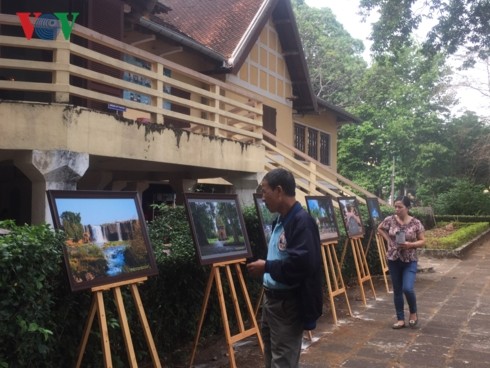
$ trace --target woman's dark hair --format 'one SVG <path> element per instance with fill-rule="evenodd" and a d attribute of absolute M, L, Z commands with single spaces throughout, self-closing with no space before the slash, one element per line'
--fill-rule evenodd
<path fill-rule="evenodd" d="M 275 189 L 277 186 L 281 186 L 287 196 L 295 196 L 295 181 L 294 177 L 292 173 L 282 168 L 277 168 L 270 171 L 264 176 L 263 181 L 266 181 L 271 189 Z"/>
<path fill-rule="evenodd" d="M 399 201 L 403 203 L 403 204 L 406 208 L 410 208 L 411 206 L 411 200 L 406 196 L 401 196 L 396 198 L 395 202 Z"/>

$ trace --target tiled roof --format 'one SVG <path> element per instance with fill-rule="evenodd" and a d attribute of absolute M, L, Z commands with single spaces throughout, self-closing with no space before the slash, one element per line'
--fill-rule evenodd
<path fill-rule="evenodd" d="M 219 54 L 223 55 L 224 59 L 229 59 L 252 23 L 261 6 L 267 0 L 165 0 L 165 5 L 169 6 L 172 10 L 168 12 L 152 16 L 151 20 L 174 30 L 211 49 Z"/>
<path fill-rule="evenodd" d="M 199 51 L 223 63 L 224 69 L 219 70 L 233 73 L 237 73 L 267 21 L 272 18 L 278 34 L 289 74 L 291 78 L 293 90 L 293 108 L 300 112 L 317 111 L 318 107 L 316 97 L 313 92 L 303 51 L 290 0 L 163 0 L 165 5 L 171 9 L 166 13 L 155 14 L 150 17 L 151 24 L 140 20 L 144 25 L 152 27 L 154 24 L 171 31 L 172 35 L 166 34 L 175 40 Z"/>

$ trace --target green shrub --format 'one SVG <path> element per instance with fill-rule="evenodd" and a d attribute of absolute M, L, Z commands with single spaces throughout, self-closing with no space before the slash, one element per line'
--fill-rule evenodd
<path fill-rule="evenodd" d="M 436 249 L 453 250 L 463 245 L 490 228 L 490 224 L 487 222 L 482 223 L 453 223 L 452 226 L 454 226 L 456 230 L 448 235 L 443 237 L 432 236 L 428 235 L 426 238 L 426 247 L 430 249 Z"/>
<path fill-rule="evenodd" d="M 441 222 L 462 222 L 466 223 L 485 222 L 489 222 L 490 224 L 490 215 L 435 215 L 435 218 L 438 224 Z"/>
<path fill-rule="evenodd" d="M 434 204 L 434 210 L 436 214 L 443 215 L 490 215 L 490 194 L 484 192 L 484 186 L 474 184 L 467 180 L 458 180 L 455 184 L 453 188 L 446 192 L 439 195 Z"/>
<path fill-rule="evenodd" d="M 57 319 L 56 310 L 56 291 L 59 287 L 61 281 L 59 276 L 62 262 L 62 253 L 61 249 L 62 239 L 61 235 L 54 232 L 47 225 L 41 226 L 16 226 L 13 221 L 2 221 L 0 227 L 11 230 L 9 235 L 0 236 L 0 296 L 0 366 L 10 363 L 19 366 L 37 366 L 38 362 L 47 360 L 56 342 L 54 334 L 56 324 L 62 322 Z"/>

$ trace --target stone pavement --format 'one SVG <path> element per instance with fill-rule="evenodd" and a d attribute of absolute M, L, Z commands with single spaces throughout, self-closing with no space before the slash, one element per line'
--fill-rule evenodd
<path fill-rule="evenodd" d="M 354 316 L 340 319 L 338 327 L 323 323 L 315 333 L 313 342 L 303 352 L 300 362 L 300 368 L 318 367 L 373 368 L 449 367 L 454 368 L 466 367 L 477 368 L 490 367 L 490 241 L 487 236 L 487 241 L 474 245 L 466 254 L 465 259 L 437 259 L 421 256 L 415 289 L 417 294 L 419 323 L 415 329 L 407 328 L 395 331 L 390 327 L 396 321 L 392 297 L 393 293 L 388 294 L 383 282 L 375 282 L 376 300 L 372 297 L 371 289 L 364 287 L 369 298 L 366 306 L 353 295 L 349 295 L 351 306 Z"/>
<path fill-rule="evenodd" d="M 353 316 L 348 315 L 342 295 L 336 298 L 338 325 L 333 324 L 330 310 L 322 317 L 310 340 L 305 338 L 299 368 L 387 368 L 438 367 L 459 368 L 464 367 L 477 368 L 490 367 L 490 237 L 488 232 L 485 237 L 466 251 L 464 259 L 420 257 L 419 268 L 415 288 L 417 296 L 419 324 L 413 329 L 408 327 L 400 330 L 394 330 L 390 327 L 396 321 L 392 293 L 387 293 L 382 277 L 373 278 L 377 298 L 374 299 L 369 283 L 364 283 L 367 305 L 361 301 L 358 285 L 347 290 Z M 255 336 L 253 341 L 245 341 L 235 345 L 237 367 L 260 368 L 264 366 Z M 196 367 L 224 367 L 229 365 L 226 355 L 216 351 L 217 356 L 213 361 L 201 362 Z"/>

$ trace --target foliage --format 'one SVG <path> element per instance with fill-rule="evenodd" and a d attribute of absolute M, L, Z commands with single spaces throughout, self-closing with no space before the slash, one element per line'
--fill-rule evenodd
<path fill-rule="evenodd" d="M 490 215 L 477 216 L 471 215 L 434 215 L 435 219 L 437 223 L 444 222 L 459 222 L 464 223 L 473 222 L 471 223 L 478 222 L 486 222 L 490 223 Z"/>
<path fill-rule="evenodd" d="M 455 231 L 444 237 L 437 236 L 437 228 L 434 232 L 434 235 L 430 230 L 426 234 L 426 248 L 431 249 L 438 249 L 453 250 L 463 245 L 489 229 L 490 225 L 488 222 L 478 223 L 462 223 L 456 222 L 451 224 L 455 229 Z"/>
<path fill-rule="evenodd" d="M 148 309 L 147 313 L 154 337 L 158 343 L 162 356 L 173 356 L 172 359 L 183 358 L 182 347 L 192 340 L 195 335 L 201 306 L 204 296 L 207 278 L 207 269 L 199 265 L 196 255 L 194 245 L 184 207 L 180 206 L 174 208 L 164 205 L 155 205 L 156 216 L 149 226 L 149 236 L 155 252 L 159 273 L 157 277 L 152 277 L 141 287 L 143 300 Z M 204 326 L 204 334 L 215 330 L 219 325 L 219 318 L 216 307 L 213 303 Z"/>
<path fill-rule="evenodd" d="M 434 209 L 437 214 L 460 215 L 490 215 L 490 194 L 484 191 L 485 187 L 482 185 L 475 184 L 467 179 L 462 179 L 455 182 L 451 189 L 439 195 L 434 203 Z"/>
<path fill-rule="evenodd" d="M 466 178 L 486 187 L 490 187 L 490 157 L 487 152 L 490 152 L 490 126 L 486 124 L 477 116 L 473 113 L 467 112 L 460 117 L 450 120 L 445 127 L 445 131 L 448 141 L 449 146 L 453 148 L 454 153 L 452 156 L 451 174 L 460 178 Z"/>
<path fill-rule="evenodd" d="M 27 226 L 17 227 L 13 221 L 2 221 L 0 227 L 11 231 L 8 235 L 0 236 L 0 293 L 1 297 L 0 302 L 0 366 L 10 362 L 21 366 L 37 366 L 39 362 L 47 360 L 57 340 L 53 335 L 56 327 L 55 292 L 60 283 L 59 273 L 62 262 L 61 235 L 52 231 L 47 225 L 39 226 Z"/>
<path fill-rule="evenodd" d="M 394 163 L 395 167 L 395 196 L 399 193 L 414 192 L 418 184 L 425 181 L 428 176 L 437 177 L 447 175 L 446 167 L 450 165 L 451 151 L 439 134 L 444 124 L 439 115 L 447 106 L 439 102 L 446 85 L 445 67 L 442 59 L 427 60 L 416 48 L 404 49 L 397 61 L 383 60 L 372 65 L 357 88 L 362 103 L 353 110 L 364 122 L 359 126 L 345 124 L 339 132 L 338 157 L 339 172 L 382 198 L 387 198 L 390 193 L 390 184 Z"/>
<path fill-rule="evenodd" d="M 83 235 L 83 227 L 81 223 L 81 217 L 80 213 L 74 213 L 70 211 L 64 211 L 60 216 L 64 230 L 68 238 L 72 238 L 75 243 L 82 239 Z"/>
<path fill-rule="evenodd" d="M 488 58 L 490 54 L 490 4 L 489 0 L 466 0 L 454 1 L 436 0 L 420 2 L 413 0 L 361 0 L 360 5 L 365 16 L 375 10 L 379 11 L 380 16 L 377 22 L 373 24 L 372 38 L 374 42 L 372 50 L 378 55 L 389 53 L 395 54 L 401 49 L 412 44 L 412 35 L 424 19 L 432 20 L 437 14 L 437 21 L 428 34 L 423 46 L 427 54 L 435 54 L 441 52 L 445 54 L 454 54 L 464 48 L 466 49 L 466 65 L 472 65 L 476 57 L 484 60 Z"/>
<path fill-rule="evenodd" d="M 343 107 L 349 107 L 359 102 L 354 89 L 358 81 L 362 76 L 366 67 L 366 63 L 362 57 L 364 46 L 362 41 L 353 39 L 337 20 L 329 8 L 318 9 L 309 7 L 301 0 L 294 0 L 293 5 L 308 67 L 313 88 L 316 95 L 322 99 Z"/>

